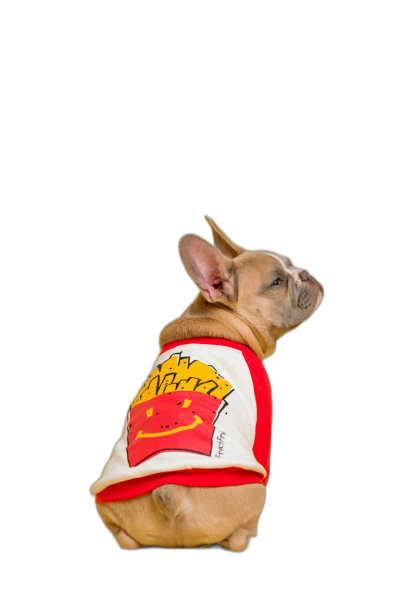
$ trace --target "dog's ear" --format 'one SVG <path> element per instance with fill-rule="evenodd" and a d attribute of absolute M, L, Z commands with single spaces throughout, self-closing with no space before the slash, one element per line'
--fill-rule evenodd
<path fill-rule="evenodd" d="M 222 302 L 231 301 L 237 298 L 236 281 L 233 260 L 226 257 L 217 249 L 203 239 L 193 234 L 188 234 L 181 239 L 179 245 L 179 250 L 181 258 L 186 270 L 193 281 L 197 284 L 205 298 L 210 302 Z"/>
<path fill-rule="evenodd" d="M 205 218 L 212 229 L 214 242 L 215 247 L 225 256 L 229 258 L 234 258 L 240 254 L 245 250 L 232 242 L 228 237 L 209 216 L 205 216 Z"/>

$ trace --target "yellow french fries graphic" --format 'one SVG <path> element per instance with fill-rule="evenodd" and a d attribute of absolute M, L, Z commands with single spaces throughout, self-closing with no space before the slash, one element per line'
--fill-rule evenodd
<path fill-rule="evenodd" d="M 181 352 L 172 355 L 169 359 L 156 367 L 143 386 L 132 403 L 131 407 L 150 400 L 159 395 L 176 391 L 196 391 L 206 394 L 210 394 L 220 399 L 224 399 L 232 389 L 232 385 L 219 374 L 212 366 L 204 364 L 197 360 L 190 361 L 188 356 L 182 357 Z"/>

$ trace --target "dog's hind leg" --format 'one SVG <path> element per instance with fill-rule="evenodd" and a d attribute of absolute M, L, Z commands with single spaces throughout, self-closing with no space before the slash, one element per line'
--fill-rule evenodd
<path fill-rule="evenodd" d="M 248 543 L 249 537 L 256 535 L 257 531 L 257 526 L 258 518 L 253 521 L 240 526 L 228 537 L 219 543 L 223 546 L 223 547 L 232 551 L 242 551 L 246 548 Z"/>
<path fill-rule="evenodd" d="M 115 536 L 121 548 L 126 549 L 136 549 L 142 547 L 139 543 L 130 537 L 126 532 L 121 529 L 120 531 L 115 534 Z"/>
<path fill-rule="evenodd" d="M 107 502 L 103 504 L 97 504 L 97 508 L 99 513 L 103 520 L 106 526 L 115 537 L 121 548 L 128 549 L 136 549 L 142 547 L 139 543 L 125 532 L 118 523 L 118 519 L 113 509 Z"/>
<path fill-rule="evenodd" d="M 181 513 L 184 508 L 186 492 L 186 487 L 168 484 L 143 495 L 126 500 L 97 504 L 97 509 L 105 524 L 115 537 L 122 548 L 132 549 L 149 546 L 175 547 L 180 546 L 179 535 L 177 531 L 181 517 Z"/>

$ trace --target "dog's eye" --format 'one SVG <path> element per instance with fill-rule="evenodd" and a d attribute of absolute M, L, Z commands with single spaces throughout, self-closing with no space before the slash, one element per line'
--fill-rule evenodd
<path fill-rule="evenodd" d="M 278 278 L 274 280 L 271 286 L 280 285 L 281 285 L 283 281 L 281 280 L 283 279 Z"/>

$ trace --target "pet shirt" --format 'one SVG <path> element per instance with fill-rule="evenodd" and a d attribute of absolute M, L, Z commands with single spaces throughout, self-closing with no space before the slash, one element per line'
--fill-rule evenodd
<path fill-rule="evenodd" d="M 269 473 L 272 413 L 271 391 L 268 377 L 261 361 L 248 347 L 235 342 L 217 338 L 196 338 L 175 341 L 164 346 L 150 375 L 131 404 L 122 436 L 115 446 L 99 480 L 90 487 L 98 503 L 127 499 L 141 495 L 165 484 L 208 487 L 256 483 L 267 484 Z"/>

